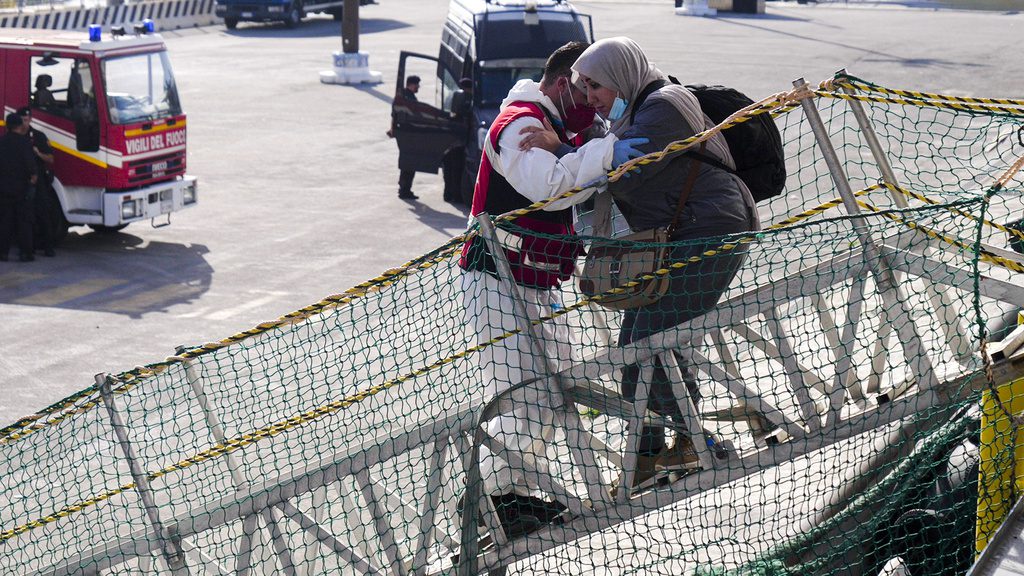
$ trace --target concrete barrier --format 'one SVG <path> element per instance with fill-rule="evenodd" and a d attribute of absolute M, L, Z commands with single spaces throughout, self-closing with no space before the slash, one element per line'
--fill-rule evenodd
<path fill-rule="evenodd" d="M 219 23 L 221 19 L 214 15 L 215 0 L 158 0 L 151 2 L 142 2 L 102 7 L 58 9 L 43 11 L 26 12 L 19 14 L 0 14 L 0 28 L 35 28 L 61 30 L 84 30 L 91 24 L 100 24 L 105 30 L 109 30 L 110 26 L 123 25 L 129 26 L 148 18 L 155 22 L 157 31 L 174 29 Z"/>

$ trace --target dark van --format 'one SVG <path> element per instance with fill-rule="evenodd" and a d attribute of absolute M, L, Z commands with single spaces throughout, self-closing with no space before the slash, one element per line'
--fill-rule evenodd
<path fill-rule="evenodd" d="M 317 12 L 331 14 L 335 20 L 341 20 L 343 15 L 343 8 L 344 0 L 215 0 L 215 15 L 222 18 L 227 29 L 234 30 L 240 21 L 266 22 L 271 21 L 279 21 L 284 23 L 286 27 L 291 28 L 296 27 L 307 14 Z M 360 0 L 360 6 L 370 3 L 374 0 Z"/>
<path fill-rule="evenodd" d="M 547 57 L 557 48 L 570 41 L 593 41 L 592 18 L 578 12 L 565 0 L 452 0 L 442 34 L 438 58 L 403 51 L 400 56 L 395 98 L 392 110 L 394 133 L 400 149 L 400 168 L 436 174 L 439 167 L 443 170 L 446 199 L 470 204 L 485 136 L 510 88 L 521 78 L 540 80 Z M 422 79 L 415 102 L 403 98 L 404 79 L 415 74 Z"/>

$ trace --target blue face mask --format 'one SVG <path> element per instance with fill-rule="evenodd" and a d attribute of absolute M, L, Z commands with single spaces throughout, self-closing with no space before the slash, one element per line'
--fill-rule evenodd
<path fill-rule="evenodd" d="M 609 120 L 614 121 L 618 120 L 622 118 L 627 108 L 627 102 L 622 98 L 617 96 L 615 99 L 609 112 Z"/>

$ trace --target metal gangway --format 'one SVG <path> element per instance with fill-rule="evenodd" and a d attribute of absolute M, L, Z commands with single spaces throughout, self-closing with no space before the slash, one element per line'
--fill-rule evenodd
<path fill-rule="evenodd" d="M 1017 357 L 990 358 L 966 336 L 970 329 L 956 313 L 952 294 L 974 288 L 988 301 L 1024 309 L 1024 286 L 1018 281 L 974 270 L 949 254 L 947 246 L 919 226 L 902 226 L 899 232 L 879 237 L 857 220 L 863 213 L 809 90 L 798 100 L 858 237 L 848 250 L 727 298 L 708 314 L 630 345 L 605 348 L 567 368 L 521 384 L 486 402 L 465 402 L 433 418 L 411 423 L 339 451 L 327 452 L 282 476 L 247 482 L 230 448 L 222 455 L 235 491 L 174 515 L 165 515 L 139 460 L 137 444 L 125 430 L 110 378 L 98 377 L 106 409 L 136 484 L 131 488 L 145 505 L 147 521 L 37 571 L 50 576 L 116 572 L 128 562 L 145 572 L 181 574 L 304 574 L 339 566 L 338 573 L 411 575 L 505 573 L 512 565 L 663 509 L 671 509 L 709 492 L 726 490 L 746 477 L 844 443 L 866 441 L 880 444 L 951 416 L 948 408 L 985 390 L 1024 377 L 1024 361 Z M 679 432 L 690 436 L 701 467 L 654 489 L 632 491 L 642 423 L 672 426 L 647 409 L 649 388 L 656 361 L 666 368 L 686 423 Z M 502 530 L 490 500 L 481 496 L 478 454 L 481 445 L 534 477 L 542 490 L 568 506 L 566 521 L 512 540 Z M 486 421 L 518 404 L 533 402 L 549 397 L 566 447 L 557 473 L 547 464 L 526 459 L 486 433 Z M 787 325 L 779 311 L 799 301 L 817 321 L 813 336 L 835 369 L 829 378 L 795 351 L 795 331 L 805 334 L 813 327 Z M 202 408 L 209 434 L 223 447 L 231 443 L 207 395 L 202 375 L 187 366 L 192 397 Z M 859 101 L 850 104 L 886 187 L 900 187 Z M 702 411 L 688 392 L 680 359 L 703 381 L 711 382 L 731 403 Z M 413 483 L 428 496 L 416 507 L 404 498 L 403 489 L 384 482 L 380 470 L 414 465 L 423 472 Z M 805 529 L 830 514 L 866 483 L 845 478 L 832 493 L 821 495 Z M 747 438 L 709 447 L 703 431 L 718 420 L 745 426 Z M 623 365 L 635 363 L 642 367 L 635 402 L 624 399 L 613 383 Z M 857 478 L 913 447 L 893 445 L 856 464 Z M 874 346 L 869 356 L 853 349 L 854 336 L 875 316 Z M 741 361 L 730 353 L 729 341 L 740 341 L 760 352 L 760 360 Z M 342 494 L 341 484 L 357 487 L 346 493 L 344 522 L 323 503 Z M 477 218 L 491 253 L 501 255 L 489 216 Z M 1024 266 L 1021 255 L 987 244 L 984 249 L 1010 265 Z M 750 383 L 767 369 L 779 374 L 770 391 Z M 213 554 L 201 544 L 215 532 L 227 553 Z M 535 330 L 520 301 L 515 311 L 525 334 Z M 942 334 L 943 348 L 925 345 L 924 330 Z M 337 537 L 338 523 L 357 535 L 356 544 Z M 506 262 L 499 258 L 499 275 L 514 294 Z M 859 377 L 855 364 L 869 361 L 874 369 L 868 378 Z M 603 427 L 581 417 L 582 410 L 598 410 Z M 456 508 L 458 485 L 466 486 L 461 510 Z M 906 207 L 906 199 L 893 191 L 893 202 Z M 440 517 L 459 518 L 458 524 L 442 524 Z M 802 80 L 793 83 L 798 91 L 808 87 Z M 838 301 L 842 316 L 832 313 Z"/>

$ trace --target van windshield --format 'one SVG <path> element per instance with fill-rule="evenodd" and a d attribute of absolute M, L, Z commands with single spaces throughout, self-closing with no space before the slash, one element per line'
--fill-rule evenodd
<path fill-rule="evenodd" d="M 136 55 L 107 59 L 103 63 L 107 102 L 111 120 L 114 124 L 125 124 L 166 118 L 182 114 L 181 107 L 176 86 L 167 53 L 162 51 L 154 53 Z"/>
<path fill-rule="evenodd" d="M 554 50 L 570 41 L 590 42 L 587 26 L 588 18 L 582 14 L 539 10 L 538 15 L 539 21 L 535 24 L 525 24 L 523 12 L 498 12 L 485 14 L 478 23 L 478 32 L 477 55 L 480 60 L 491 60 L 511 58 L 547 58 Z"/>
<path fill-rule="evenodd" d="M 530 79 L 539 82 L 543 74 L 543 67 L 513 67 L 509 68 L 488 68 L 480 71 L 481 105 L 498 105 L 503 101 L 514 84 L 522 79 Z"/>

